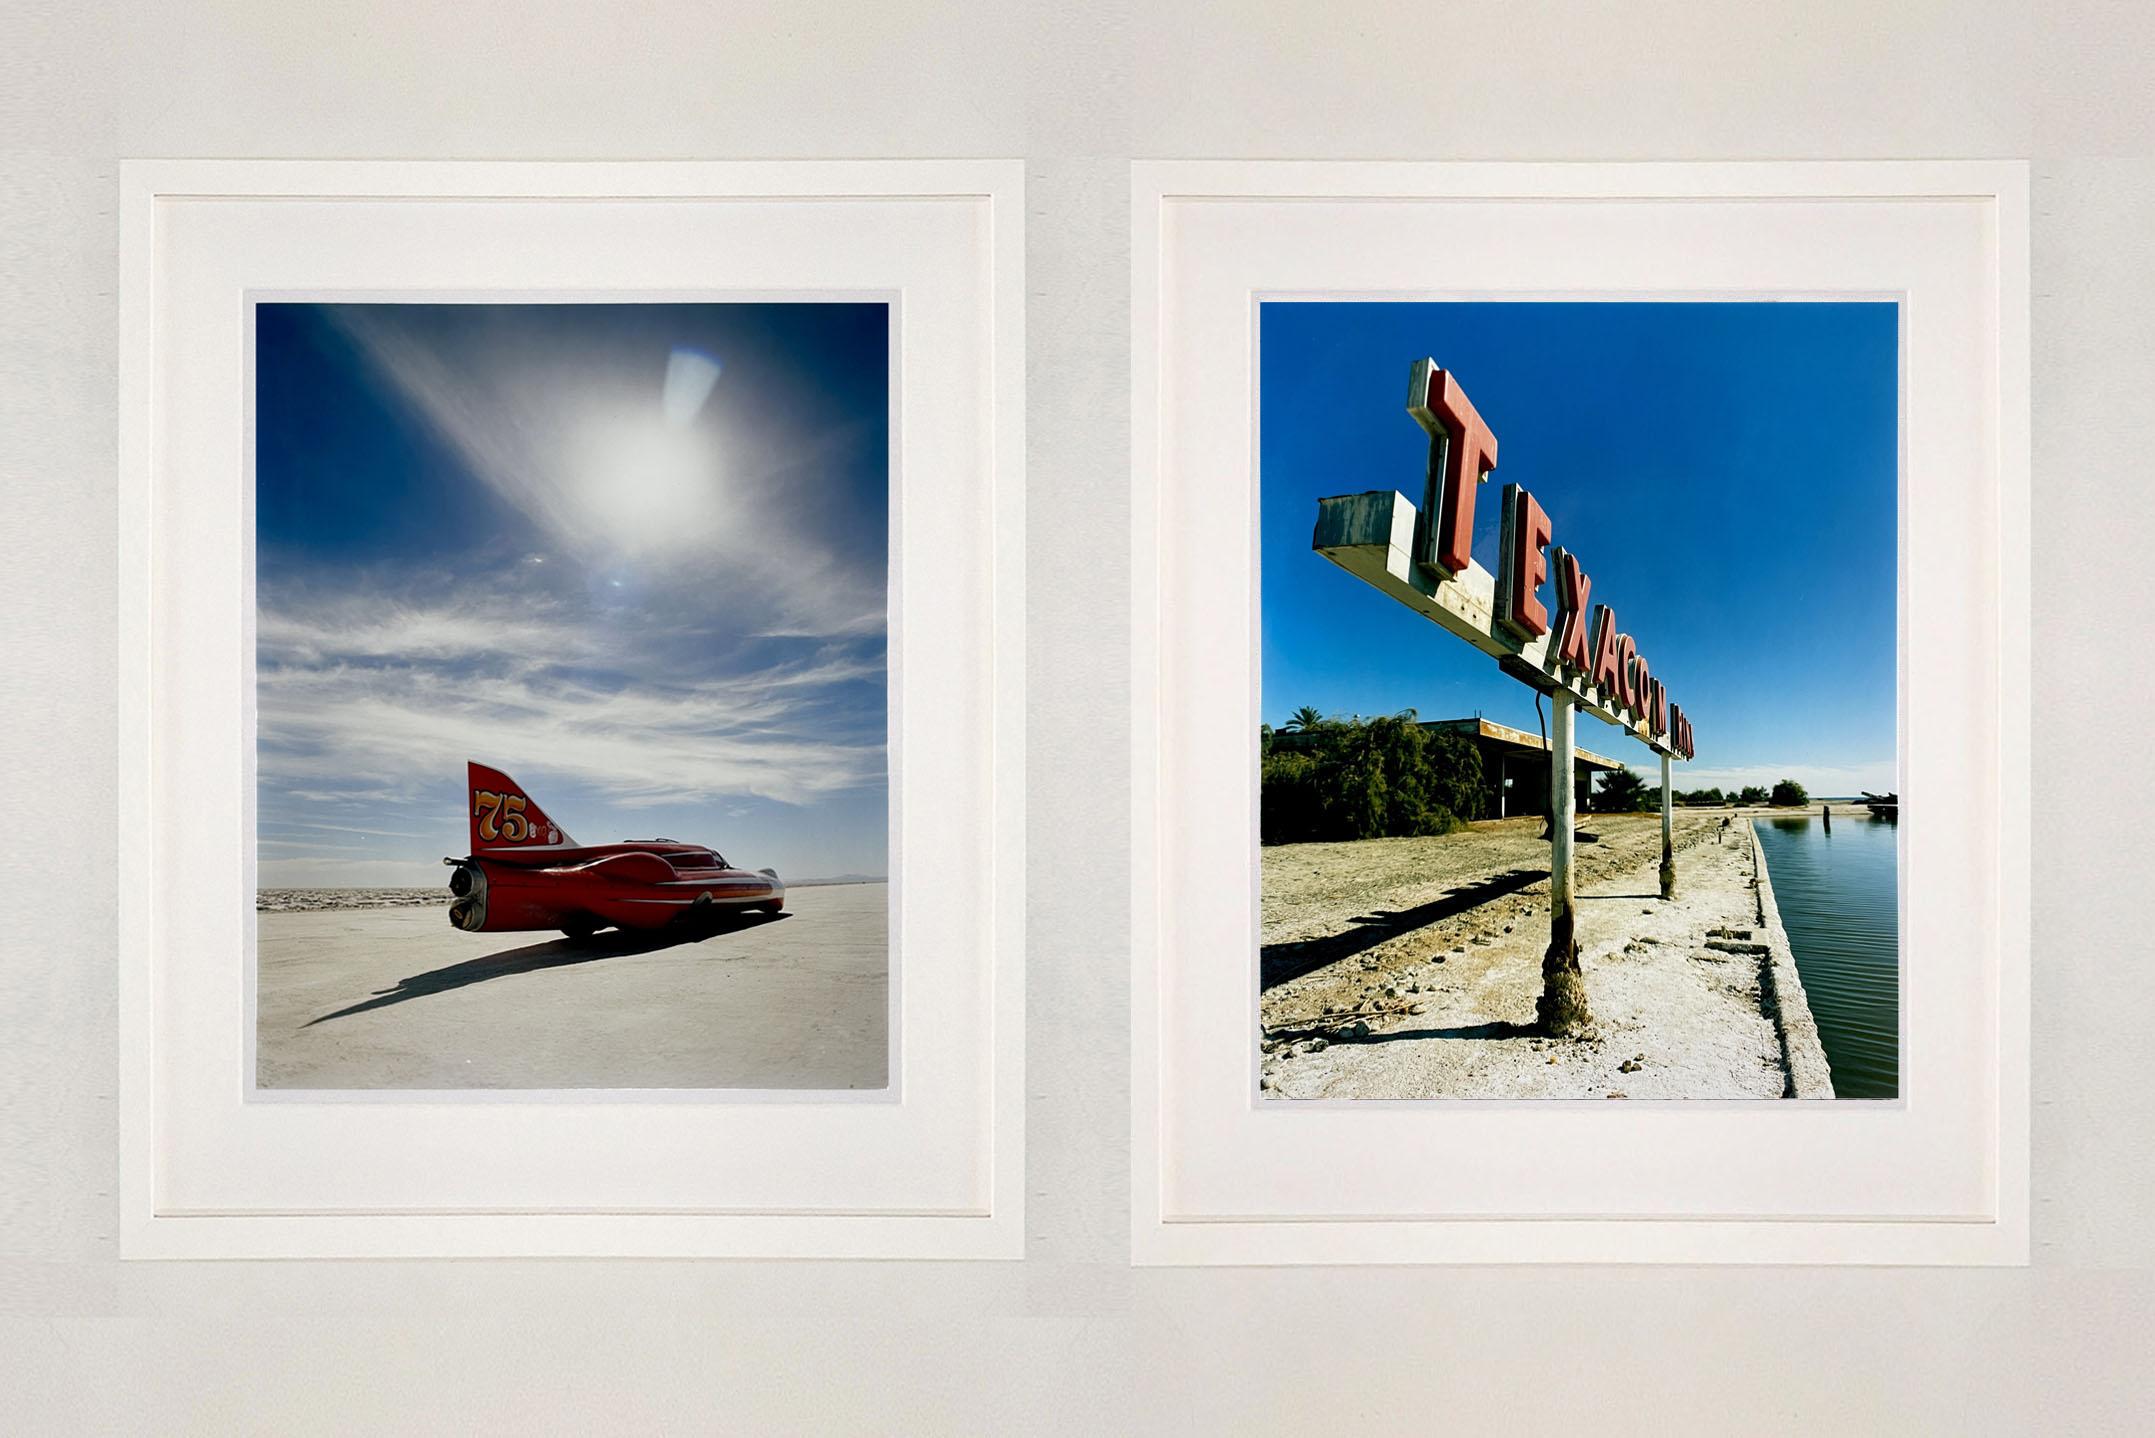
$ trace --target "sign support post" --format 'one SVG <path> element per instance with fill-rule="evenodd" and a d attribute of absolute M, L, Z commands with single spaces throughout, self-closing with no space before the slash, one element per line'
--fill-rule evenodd
<path fill-rule="evenodd" d="M 1574 700 L 1565 689 L 1553 691 L 1550 729 L 1551 867 L 1551 938 L 1543 960 L 1543 992 L 1537 1002 L 1537 1016 L 1544 1030 L 1556 1036 L 1576 1036 L 1592 1022 L 1579 964 L 1575 933 L 1574 840 L 1576 817 L 1574 746 Z"/>
<path fill-rule="evenodd" d="M 1673 833 L 1671 756 L 1663 751 L 1660 761 L 1661 844 L 1660 888 L 1662 900 L 1672 900 L 1675 896 L 1676 873 L 1673 858 Z"/>
<path fill-rule="evenodd" d="M 1551 697 L 1550 776 L 1552 919 L 1536 1016 L 1545 1033 L 1563 1037 L 1582 1036 L 1592 1025 L 1576 945 L 1573 848 L 1576 811 L 1573 726 L 1579 709 L 1632 735 L 1660 755 L 1662 790 L 1662 897 L 1674 895 L 1671 757 L 1694 758 L 1692 727 L 1606 602 L 1591 602 L 1593 583 L 1575 555 L 1554 544 L 1551 519 L 1520 485 L 1504 486 L 1496 574 L 1475 562 L 1470 551 L 1476 490 L 1497 464 L 1497 440 L 1453 377 L 1425 357 L 1411 365 L 1407 410 L 1431 437 L 1424 513 L 1398 491 L 1377 490 L 1320 499 L 1311 547 L 1325 558 L 1495 659 L 1503 671 Z M 1554 613 L 1539 598 L 1545 580 L 1554 587 Z"/>

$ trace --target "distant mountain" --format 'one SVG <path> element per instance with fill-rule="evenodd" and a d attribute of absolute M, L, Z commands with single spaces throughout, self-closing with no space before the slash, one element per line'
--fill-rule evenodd
<path fill-rule="evenodd" d="M 887 875 L 844 874 L 839 876 L 802 879 L 783 879 L 787 886 L 793 888 L 868 883 L 888 883 Z"/>

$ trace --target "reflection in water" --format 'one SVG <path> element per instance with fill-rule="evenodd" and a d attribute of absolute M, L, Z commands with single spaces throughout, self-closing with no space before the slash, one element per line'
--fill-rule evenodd
<path fill-rule="evenodd" d="M 1843 1098 L 1893 1098 L 1898 1096 L 1898 982 L 1897 825 L 1847 814 L 1831 831 L 1812 817 L 1773 817 L 1757 822 L 1759 838 L 1777 903 L 1829 1062 L 1836 1094 Z"/>

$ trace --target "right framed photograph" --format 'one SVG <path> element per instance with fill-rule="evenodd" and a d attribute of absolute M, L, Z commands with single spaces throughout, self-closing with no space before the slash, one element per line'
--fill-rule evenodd
<path fill-rule="evenodd" d="M 1899 301 L 1874 300 L 1262 300 L 1258 311 L 1260 531 L 1260 1097 L 1270 1101 L 1355 1098 L 1892 1099 L 1899 1097 L 1898 787 L 1895 727 Z M 1421 490 L 1329 494 L 1341 473 L 1414 475 Z M 1792 394 L 1834 453 L 1785 442 Z M 1381 360 L 1422 340 L 1444 353 L 1387 375 Z"/>
<path fill-rule="evenodd" d="M 2013 163 L 1776 165 L 1141 165 L 1136 182 L 1134 1245 L 1140 1262 L 1656 1261 L 2007 1262 L 2025 1261 L 2028 467 L 2024 171 Z"/>

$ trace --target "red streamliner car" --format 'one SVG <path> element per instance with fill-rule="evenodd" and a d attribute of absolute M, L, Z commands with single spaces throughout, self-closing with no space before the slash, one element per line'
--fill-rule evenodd
<path fill-rule="evenodd" d="M 477 762 L 467 764 L 471 854 L 443 861 L 452 867 L 450 921 L 458 929 L 474 933 L 557 929 L 579 939 L 605 927 L 653 931 L 673 923 L 754 911 L 776 914 L 784 908 L 784 887 L 773 870 L 739 871 L 711 848 L 664 839 L 582 847 L 546 815 L 512 778 Z"/>

